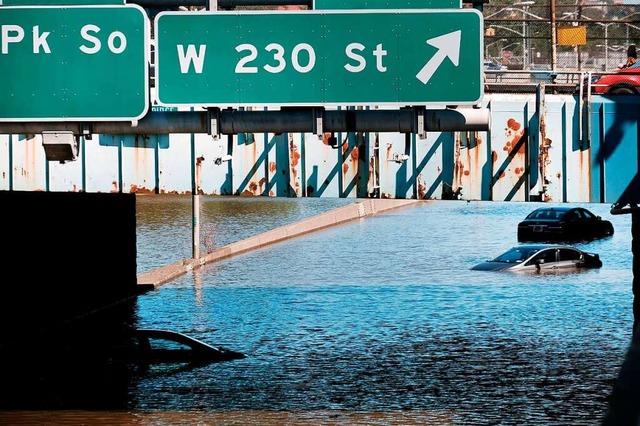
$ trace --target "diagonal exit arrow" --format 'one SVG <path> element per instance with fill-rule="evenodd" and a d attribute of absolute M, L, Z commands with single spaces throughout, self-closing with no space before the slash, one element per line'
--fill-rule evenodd
<path fill-rule="evenodd" d="M 416 76 L 423 84 L 428 84 L 427 83 L 444 60 L 448 57 L 456 68 L 459 64 L 459 60 L 461 37 L 461 29 L 453 32 L 427 40 L 426 43 L 432 45 L 438 49 L 436 53 L 423 67 Z"/>

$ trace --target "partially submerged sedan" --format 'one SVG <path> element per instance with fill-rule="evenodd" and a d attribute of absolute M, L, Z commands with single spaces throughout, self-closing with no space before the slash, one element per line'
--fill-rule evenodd
<path fill-rule="evenodd" d="M 614 229 L 611 222 L 600 217 L 583 207 L 560 206 L 562 207 L 541 207 L 528 214 L 517 226 L 517 242 L 547 242 L 562 243 L 578 241 L 585 241 L 608 237 L 614 235 Z"/>
<path fill-rule="evenodd" d="M 228 361 L 246 358 L 246 355 L 223 347 L 216 347 L 181 333 L 169 330 L 155 329 L 138 329 L 132 334 L 130 342 L 126 345 L 115 348 L 112 359 L 122 361 L 150 364 L 163 363 L 192 363 L 196 364 Z"/>
<path fill-rule="evenodd" d="M 496 271 L 525 272 L 556 272 L 573 271 L 577 269 L 588 268 L 599 268 L 603 266 L 598 254 L 586 252 L 571 246 L 563 245 L 525 244 L 513 247 L 504 253 L 494 259 L 483 262 L 472 267 L 471 270 Z"/>

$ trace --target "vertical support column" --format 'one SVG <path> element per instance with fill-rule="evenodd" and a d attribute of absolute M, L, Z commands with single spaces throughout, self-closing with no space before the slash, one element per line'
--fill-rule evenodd
<path fill-rule="evenodd" d="M 192 258 L 197 260 L 200 256 L 200 208 L 201 176 L 202 164 L 204 160 L 203 155 L 195 159 L 195 166 L 194 183 L 192 205 Z"/>
<path fill-rule="evenodd" d="M 634 319 L 633 328 L 633 341 L 640 344 L 640 212 L 636 208 L 632 214 L 632 226 L 631 230 L 632 234 L 632 250 L 633 262 L 632 260 L 633 278 L 632 288 L 633 296 L 633 315 Z"/>

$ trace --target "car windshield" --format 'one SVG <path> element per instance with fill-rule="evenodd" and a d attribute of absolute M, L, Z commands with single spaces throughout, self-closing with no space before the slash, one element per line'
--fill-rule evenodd
<path fill-rule="evenodd" d="M 528 219 L 561 219 L 565 215 L 564 211 L 553 210 L 549 209 L 540 209 L 533 212 L 529 214 Z"/>
<path fill-rule="evenodd" d="M 494 262 L 511 263 L 518 263 L 522 262 L 527 259 L 539 250 L 535 249 L 525 248 L 515 247 L 497 257 L 493 260 Z"/>

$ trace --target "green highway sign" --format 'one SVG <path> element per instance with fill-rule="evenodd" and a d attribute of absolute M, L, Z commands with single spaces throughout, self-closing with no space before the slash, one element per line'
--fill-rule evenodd
<path fill-rule="evenodd" d="M 110 4 L 117 4 L 121 5 L 125 4 L 125 0 L 0 0 L 0 6 L 17 6 L 52 5 L 87 5 Z"/>
<path fill-rule="evenodd" d="M 357 9 L 435 9 L 462 8 L 461 0 L 370 0 L 315 0 L 313 10 L 340 9 L 344 10 Z"/>
<path fill-rule="evenodd" d="M 166 105 L 237 106 L 268 105 L 392 105 L 477 104 L 483 97 L 482 61 L 483 21 L 481 13 L 475 9 L 417 10 L 390 10 L 329 11 L 161 12 L 155 19 L 156 45 L 156 85 L 159 104 Z"/>
<path fill-rule="evenodd" d="M 144 10 L 138 5 L 104 5 L 100 6 L 74 6 L 0 7 L 0 100 L 0 121 L 114 121 L 137 120 L 147 114 L 149 100 L 149 20 Z"/>

